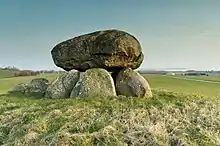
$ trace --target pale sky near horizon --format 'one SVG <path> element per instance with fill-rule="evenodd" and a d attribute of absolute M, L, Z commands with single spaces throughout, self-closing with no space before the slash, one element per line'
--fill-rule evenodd
<path fill-rule="evenodd" d="M 220 0 L 0 0 L 0 66 L 4 66 L 13 65 L 20 68 L 27 69 L 58 69 L 53 63 L 50 52 L 53 47 L 58 43 L 65 40 L 85 33 L 112 28 L 124 30 L 132 34 L 140 40 L 145 57 L 140 69 L 163 68 L 182 68 L 204 70 L 211 69 L 220 70 Z"/>

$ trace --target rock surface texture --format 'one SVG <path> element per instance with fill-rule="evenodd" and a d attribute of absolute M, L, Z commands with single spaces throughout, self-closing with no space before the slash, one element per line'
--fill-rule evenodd
<path fill-rule="evenodd" d="M 138 68 L 141 64 L 144 58 L 144 56 L 141 50 L 141 46 L 139 42 L 135 37 L 128 33 L 120 30 L 113 29 L 109 30 L 97 31 L 92 33 L 86 34 L 70 39 L 66 41 L 62 42 L 54 47 L 51 52 L 54 63 L 59 67 L 60 67 L 67 71 L 74 69 L 81 71 L 85 71 L 92 68 L 103 68 L 109 71 L 113 71 L 118 70 L 125 68 L 130 68 L 134 69 Z"/>
<path fill-rule="evenodd" d="M 25 94 L 29 96 L 42 97 L 44 97 L 46 90 L 49 84 L 49 81 L 47 79 L 41 78 L 35 78 L 37 79 L 33 79 L 28 85 L 27 83 L 27 88 Z"/>
<path fill-rule="evenodd" d="M 61 75 L 49 85 L 46 91 L 45 97 L 52 98 L 69 98 L 70 96 L 70 94 L 73 88 L 76 84 L 79 79 L 79 72 L 77 71 L 71 71 L 67 73 L 66 73 L 62 75 Z"/>
<path fill-rule="evenodd" d="M 137 72 L 132 70 L 133 69 L 127 68 L 129 69 L 124 69 L 120 71 L 116 77 L 116 90 L 118 95 L 132 96 L 135 97 L 145 97 L 147 98 L 152 97 L 152 93 L 149 85 L 146 79 Z"/>
<path fill-rule="evenodd" d="M 85 72 L 82 72 L 81 71 L 79 80 L 73 89 L 71 93 L 70 97 L 80 97 L 97 96 L 106 96 L 104 97 L 112 96 L 116 96 L 115 85 L 110 73 L 108 73 L 105 69 L 97 68 L 93 68 L 95 69 L 90 69 Z"/>
<path fill-rule="evenodd" d="M 25 93 L 27 89 L 27 85 L 23 83 L 21 83 L 17 85 L 7 92 L 10 94 L 25 94 Z"/>

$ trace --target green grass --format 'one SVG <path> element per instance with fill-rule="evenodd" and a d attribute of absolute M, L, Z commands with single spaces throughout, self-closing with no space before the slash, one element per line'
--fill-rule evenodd
<path fill-rule="evenodd" d="M 52 145 L 122 145 L 126 143 L 132 145 L 159 145 L 163 146 L 183 144 L 186 145 L 219 145 L 219 133 L 220 125 L 219 106 L 207 101 L 203 101 L 199 96 L 186 96 L 182 94 L 172 93 L 160 91 L 154 91 L 154 99 L 146 99 L 119 97 L 117 98 L 91 97 L 79 99 L 63 99 L 57 100 L 25 98 L 19 97 L 10 97 L 4 96 L 0 98 L 0 145 L 4 144 L 11 145 L 37 145 L 41 146 Z"/>
<path fill-rule="evenodd" d="M 208 97 L 211 97 L 220 96 L 220 84 L 205 83 L 192 81 L 178 79 L 172 78 L 166 76 L 152 75 L 146 74 L 148 75 L 143 75 L 149 82 L 152 88 L 168 90 L 169 91 L 185 93 L 190 94 L 197 94 L 204 95 Z"/>
<path fill-rule="evenodd" d="M 70 99 L 37 99 L 29 97 L 15 97 L 4 95 L 0 95 L 0 145 L 29 145 L 33 146 L 60 145 L 77 145 L 81 146 L 100 145 L 141 145 L 157 145 L 161 146 L 176 145 L 193 145 L 205 146 L 220 145 L 220 102 L 218 97 L 219 93 L 218 89 L 219 85 L 174 79 L 168 77 L 148 75 L 144 75 L 147 79 L 153 89 L 154 98 L 150 99 L 135 98 L 119 96 L 120 97 L 93 97 Z M 0 79 L 0 89 L 1 93 L 6 93 L 8 89 L 21 82 L 27 82 L 36 77 L 17 77 L 18 78 Z M 45 77 L 51 80 L 57 77 L 56 73 L 51 75 L 42 75 L 37 77 Z"/>
<path fill-rule="evenodd" d="M 50 80 L 56 79 L 55 78 L 59 75 L 57 74 L 39 74 L 41 75 L 34 76 L 20 77 L 4 78 L 0 79 L 0 94 L 4 94 L 7 93 L 8 90 L 16 85 L 20 83 L 27 83 L 33 79 L 35 78 L 39 78 L 41 77 L 46 78 Z"/>

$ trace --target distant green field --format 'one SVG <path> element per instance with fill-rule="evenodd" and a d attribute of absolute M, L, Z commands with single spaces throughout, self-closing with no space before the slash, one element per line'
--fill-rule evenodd
<path fill-rule="evenodd" d="M 19 77 L 5 78 L 1 78 L 0 81 L 0 94 L 5 93 L 11 88 L 16 85 L 20 83 L 26 83 L 30 81 L 35 78 L 46 78 L 50 80 L 56 79 L 55 78 L 59 75 L 57 74 L 40 74 L 42 75 L 33 76 Z"/>
<path fill-rule="evenodd" d="M 180 76 L 178 77 L 187 78 L 198 79 L 202 80 L 211 81 L 219 81 L 220 83 L 220 76 Z"/>
<path fill-rule="evenodd" d="M 2 78 L 13 77 L 14 76 L 14 72 L 12 71 L 0 69 L 0 78 Z"/>
<path fill-rule="evenodd" d="M 175 92 L 179 92 L 193 94 L 198 94 L 208 96 L 220 96 L 220 84 L 203 83 L 201 82 L 192 81 L 177 79 L 171 78 L 167 76 L 153 75 L 149 75 L 145 74 L 147 75 L 143 75 L 149 82 L 152 88 L 159 89 L 163 89 Z M 215 78 L 214 76 L 213 78 Z M 210 77 L 211 79 L 211 76 Z"/>

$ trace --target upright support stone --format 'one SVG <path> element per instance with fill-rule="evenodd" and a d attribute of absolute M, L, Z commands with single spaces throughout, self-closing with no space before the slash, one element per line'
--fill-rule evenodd
<path fill-rule="evenodd" d="M 77 71 L 71 70 L 73 71 L 70 71 L 60 76 L 49 85 L 46 91 L 46 95 L 44 95 L 48 98 L 69 98 L 72 90 L 76 84 L 79 79 L 79 72 Z"/>
<path fill-rule="evenodd" d="M 132 70 L 133 69 L 127 68 L 129 69 L 124 69 L 119 72 L 116 78 L 116 90 L 118 95 L 132 96 L 135 97 L 145 97 L 147 98 L 152 97 L 152 93 L 149 85 L 146 79 L 137 72 Z"/>
<path fill-rule="evenodd" d="M 106 97 L 111 96 L 116 96 L 115 85 L 110 73 L 104 69 L 98 68 L 93 68 L 95 69 L 90 69 L 84 72 L 82 72 L 81 71 L 79 80 L 76 85 L 73 89 L 70 97 L 81 97 L 98 96 L 102 96 Z"/>

